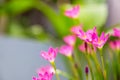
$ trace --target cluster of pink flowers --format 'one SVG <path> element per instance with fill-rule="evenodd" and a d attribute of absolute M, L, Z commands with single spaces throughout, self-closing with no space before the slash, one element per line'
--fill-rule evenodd
<path fill-rule="evenodd" d="M 109 45 L 112 50 L 119 51 L 120 49 L 120 29 L 114 28 L 113 31 L 112 36 L 117 37 L 119 39 L 112 41 L 111 42 L 110 40 Z"/>
<path fill-rule="evenodd" d="M 99 38 L 96 30 L 96 27 L 94 27 L 93 30 L 89 30 L 86 32 L 85 32 L 81 29 L 79 29 L 75 31 L 75 30 L 73 27 L 74 30 L 71 31 L 74 31 L 74 35 L 75 34 L 82 40 L 86 41 L 85 42 L 93 44 L 95 47 L 102 48 L 108 39 L 109 35 L 110 34 L 105 35 L 105 34 L 103 31 L 100 37 Z M 77 32 L 78 33 L 76 33 L 76 32 Z"/>
<path fill-rule="evenodd" d="M 52 80 L 52 77 L 55 73 L 55 68 L 54 70 L 53 66 L 45 66 L 37 70 L 38 78 L 34 77 L 33 76 L 33 80 Z M 54 62 L 57 55 L 57 53 L 58 49 L 56 47 L 55 49 L 51 47 L 50 47 L 48 51 L 49 52 L 42 51 L 41 54 L 42 57 L 47 60 L 51 63 L 53 63 Z"/>
<path fill-rule="evenodd" d="M 69 36 L 65 36 L 63 39 L 66 44 L 67 45 L 62 45 L 60 48 L 59 52 L 64 55 L 68 57 L 72 56 L 73 51 L 73 47 L 74 47 L 76 41 L 76 37 L 73 35 L 67 35 Z"/>
<path fill-rule="evenodd" d="M 77 25 L 79 26 L 74 26 L 69 30 L 73 33 L 70 35 L 68 35 L 63 38 L 63 40 L 65 44 L 63 45 L 59 48 L 54 48 L 50 47 L 48 51 L 43 51 L 41 52 L 41 56 L 46 60 L 50 62 L 51 64 L 51 66 L 45 66 L 37 70 L 38 77 L 33 77 L 33 80 L 52 80 L 53 75 L 56 73 L 57 73 L 56 70 L 55 64 L 53 66 L 52 64 L 56 62 L 55 61 L 56 55 L 57 57 L 58 52 L 63 55 L 67 57 L 72 57 L 74 48 L 75 48 L 76 41 L 77 37 L 82 40 L 83 40 L 83 44 L 79 45 L 79 50 L 83 52 L 83 53 L 87 52 L 88 53 L 92 53 L 93 49 L 95 50 L 93 51 L 96 51 L 96 47 L 100 49 L 103 48 L 104 45 L 107 41 L 109 37 L 109 34 L 104 34 L 106 33 L 102 32 L 99 38 L 97 31 L 95 26 L 93 29 L 91 29 L 86 31 L 86 32 L 82 30 L 82 25 Z M 120 30 L 115 28 L 113 29 L 114 33 L 112 35 L 119 38 L 118 40 L 112 41 L 109 42 L 110 47 L 114 50 L 120 50 Z M 78 18 L 80 9 L 79 5 L 76 5 L 71 8 L 66 10 L 64 14 L 68 17 L 71 18 Z M 86 66 L 85 71 L 88 75 L 89 69 L 88 71 L 88 66 Z M 92 44 L 93 47 L 92 48 L 87 44 Z"/>
<path fill-rule="evenodd" d="M 33 77 L 33 80 L 51 80 L 53 75 L 54 73 L 55 75 L 55 69 L 54 71 L 53 67 L 49 66 L 43 66 L 45 67 L 41 67 L 41 68 L 37 70 L 38 78 L 37 77 Z"/>

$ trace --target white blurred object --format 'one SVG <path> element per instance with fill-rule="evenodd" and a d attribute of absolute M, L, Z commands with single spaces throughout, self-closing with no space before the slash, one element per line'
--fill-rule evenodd
<path fill-rule="evenodd" d="M 116 24 L 120 23 L 120 0 L 107 0 L 108 4 L 108 12 L 109 16 L 108 17 L 107 26 L 115 25 Z"/>

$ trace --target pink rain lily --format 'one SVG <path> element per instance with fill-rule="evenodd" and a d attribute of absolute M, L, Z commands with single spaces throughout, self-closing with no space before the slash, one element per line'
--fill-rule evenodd
<path fill-rule="evenodd" d="M 97 34 L 96 29 L 96 27 L 94 27 L 93 30 L 88 30 L 86 33 L 87 38 L 86 41 L 88 42 L 92 42 L 93 38 L 92 36 L 93 34 Z"/>
<path fill-rule="evenodd" d="M 49 66 L 45 66 L 37 70 L 38 78 L 37 77 L 33 77 L 33 79 L 31 80 L 52 80 L 52 78 L 55 73 L 55 71 L 53 67 Z"/>
<path fill-rule="evenodd" d="M 97 47 L 100 48 L 102 48 L 108 39 L 109 38 L 109 34 L 105 35 L 105 33 L 103 31 L 100 37 L 98 37 L 98 36 L 95 32 L 92 36 L 93 41 L 92 39 L 92 44 Z"/>
<path fill-rule="evenodd" d="M 66 45 L 64 45 L 60 47 L 60 51 L 59 52 L 64 55 L 69 57 L 72 56 L 73 47 Z"/>
<path fill-rule="evenodd" d="M 55 59 L 57 54 L 58 50 L 57 48 L 53 49 L 55 48 L 50 47 L 48 51 L 48 52 L 43 51 L 41 52 L 41 56 L 45 59 L 51 62 L 54 62 Z"/>
<path fill-rule="evenodd" d="M 77 36 L 81 39 L 87 42 L 92 42 L 92 38 L 93 40 L 92 36 L 95 32 L 96 34 L 96 27 L 94 27 L 93 30 L 89 30 L 86 32 L 82 31 L 84 30 L 79 30 L 79 34 Z"/>
<path fill-rule="evenodd" d="M 63 38 L 64 42 L 68 44 L 70 46 L 74 46 L 76 41 L 76 36 L 74 35 L 70 35 L 66 36 Z"/>
<path fill-rule="evenodd" d="M 114 50 L 118 50 L 116 51 L 120 50 L 120 40 L 114 40 L 116 41 L 111 41 L 109 44 L 110 48 L 112 48 Z"/>
<path fill-rule="evenodd" d="M 120 39 L 120 29 L 115 28 L 113 29 L 114 31 L 113 36 L 119 37 Z"/>
<path fill-rule="evenodd" d="M 67 9 L 64 13 L 64 15 L 70 18 L 78 18 L 80 10 L 80 6 L 79 5 L 75 5 L 77 6 L 73 6 L 72 8 Z"/>
<path fill-rule="evenodd" d="M 86 51 L 85 45 L 84 44 L 80 44 L 82 45 L 78 45 L 80 46 L 78 47 L 81 52 L 85 53 Z"/>
<path fill-rule="evenodd" d="M 75 26 L 71 27 L 70 31 L 74 34 L 76 35 L 79 34 L 79 30 L 82 30 L 82 25 L 77 25 L 79 26 Z"/>

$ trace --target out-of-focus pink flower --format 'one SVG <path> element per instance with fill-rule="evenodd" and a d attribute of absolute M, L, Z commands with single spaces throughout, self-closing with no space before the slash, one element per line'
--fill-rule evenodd
<path fill-rule="evenodd" d="M 115 28 L 113 29 L 114 31 L 113 36 L 119 37 L 120 39 L 120 29 Z"/>
<path fill-rule="evenodd" d="M 99 48 L 102 48 L 108 39 L 109 35 L 108 33 L 106 36 L 104 32 L 103 31 L 100 37 L 98 37 L 97 33 L 94 33 L 92 36 L 92 40 L 93 38 L 92 43 L 93 45 Z"/>
<path fill-rule="evenodd" d="M 41 56 L 45 59 L 51 62 L 54 62 L 55 59 L 57 54 L 58 50 L 57 48 L 53 49 L 55 48 L 50 47 L 48 51 L 48 52 L 43 51 L 41 52 Z"/>
<path fill-rule="evenodd" d="M 63 38 L 64 42 L 68 44 L 70 46 L 74 46 L 76 41 L 76 36 L 74 35 L 70 35 L 66 36 Z"/>
<path fill-rule="evenodd" d="M 71 27 L 70 31 L 74 34 L 76 35 L 79 34 L 79 30 L 82 30 L 82 25 L 77 25 L 79 26 L 75 26 Z"/>
<path fill-rule="evenodd" d="M 83 40 L 87 42 L 92 42 L 93 37 L 92 36 L 95 32 L 96 34 L 96 27 L 94 27 L 93 30 L 89 30 L 86 32 L 82 31 L 84 30 L 79 30 L 79 32 L 78 37 Z"/>
<path fill-rule="evenodd" d="M 93 50 L 95 53 L 96 49 L 93 45 L 93 49 L 88 45 L 84 43 L 80 45 L 78 46 L 80 47 L 78 47 L 81 52 L 85 53 L 85 52 L 89 53 L 93 53 Z"/>
<path fill-rule="evenodd" d="M 33 77 L 32 80 L 40 80 L 35 77 Z"/>
<path fill-rule="evenodd" d="M 64 55 L 69 57 L 72 56 L 73 47 L 72 47 L 68 45 L 64 45 L 60 47 L 60 51 L 59 52 Z"/>
<path fill-rule="evenodd" d="M 72 8 L 67 9 L 64 13 L 64 15 L 70 18 L 78 18 L 80 10 L 80 6 L 79 5 L 75 5 L 77 6 L 73 6 Z"/>
<path fill-rule="evenodd" d="M 120 50 L 120 40 L 114 40 L 116 41 L 111 41 L 109 44 L 109 46 L 114 50 L 118 50 L 116 51 Z"/>
<path fill-rule="evenodd" d="M 53 67 L 49 66 L 45 66 L 37 70 L 38 78 L 37 77 L 33 77 L 33 79 L 31 80 L 52 80 L 52 77 L 55 73 L 55 71 Z"/>
<path fill-rule="evenodd" d="M 79 37 L 81 39 L 86 41 L 87 37 L 86 33 L 82 30 L 79 30 L 78 38 Z"/>
<path fill-rule="evenodd" d="M 86 51 L 86 49 L 84 44 L 80 44 L 82 45 L 78 45 L 80 46 L 78 47 L 80 51 L 82 51 L 84 54 Z"/>

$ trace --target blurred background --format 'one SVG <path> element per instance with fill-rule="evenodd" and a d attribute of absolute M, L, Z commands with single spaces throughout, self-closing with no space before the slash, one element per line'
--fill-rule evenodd
<path fill-rule="evenodd" d="M 80 14 L 79 18 L 80 24 L 82 24 L 84 29 L 86 30 L 95 26 L 97 26 L 97 28 L 101 30 L 105 27 L 110 27 L 114 25 L 119 25 L 120 23 L 120 15 L 119 17 L 120 11 L 120 0 L 0 0 L 0 80 L 30 80 L 35 73 L 36 69 L 43 65 L 47 65 L 49 63 L 48 62 L 41 58 L 40 55 L 40 51 L 43 50 L 47 50 L 49 46 L 53 45 L 54 46 L 59 46 L 62 40 L 62 37 L 69 34 L 70 27 L 71 27 L 76 24 L 74 24 L 73 20 L 65 16 L 64 17 L 64 12 L 67 7 L 70 6 L 77 4 L 80 4 Z M 65 69 L 62 62 L 58 56 L 56 63 L 57 62 L 58 62 L 57 66 L 61 69 Z M 66 79 L 61 79 L 64 80 Z"/>

